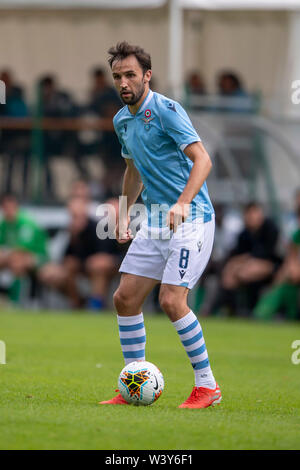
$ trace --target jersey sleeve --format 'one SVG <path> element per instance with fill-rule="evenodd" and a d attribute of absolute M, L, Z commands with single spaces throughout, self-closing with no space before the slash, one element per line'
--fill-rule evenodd
<path fill-rule="evenodd" d="M 192 125 L 191 121 L 186 112 L 180 104 L 173 101 L 167 101 L 161 103 L 160 111 L 161 123 L 163 129 L 175 142 L 182 152 L 189 144 L 196 142 L 200 142 L 201 140 L 198 134 Z"/>
<path fill-rule="evenodd" d="M 121 146 L 121 154 L 123 158 L 130 159 L 132 158 L 129 153 L 123 141 L 119 131 L 118 132 L 118 127 L 116 123 L 116 121 L 114 118 L 113 122 L 114 128 L 120 144 Z"/>

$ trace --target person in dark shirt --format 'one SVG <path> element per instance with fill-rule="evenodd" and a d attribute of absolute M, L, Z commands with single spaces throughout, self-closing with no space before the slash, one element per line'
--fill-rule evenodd
<path fill-rule="evenodd" d="M 284 317 L 291 320 L 299 320 L 300 316 L 300 305 L 299 301 L 300 285 L 300 206 L 296 212 L 298 226 L 291 235 L 287 248 L 286 254 L 281 267 L 276 274 L 273 284 L 269 290 L 262 295 L 254 309 L 254 315 L 257 319 L 264 320 L 269 320 L 279 314 L 284 314 Z"/>
<path fill-rule="evenodd" d="M 112 120 L 114 116 L 122 107 L 122 103 L 119 96 L 114 87 L 110 85 L 105 69 L 99 66 L 92 69 L 90 74 L 91 80 L 91 86 L 85 112 L 92 114 L 98 117 Z M 106 170 L 106 173 L 104 182 L 106 195 L 118 195 L 120 190 L 119 185 L 115 183 L 120 181 L 125 169 L 123 159 L 119 159 L 120 151 L 120 145 L 117 137 L 113 129 L 109 130 L 104 130 L 100 132 L 96 141 L 96 145 L 95 152 L 100 156 Z M 84 152 L 84 147 L 82 151 Z"/>
<path fill-rule="evenodd" d="M 225 70 L 220 73 L 217 78 L 218 93 L 220 97 L 224 98 L 223 104 L 218 110 L 219 112 L 240 113 L 249 113 L 253 112 L 255 108 L 255 104 L 253 96 L 247 93 L 244 88 L 240 77 L 234 72 Z"/>
<path fill-rule="evenodd" d="M 108 238 L 104 240 L 99 239 L 97 235 L 97 221 L 93 220 L 89 215 L 88 203 L 86 199 L 75 197 L 70 200 L 68 207 L 71 219 L 68 230 L 69 234 L 69 241 L 64 253 L 63 258 L 61 263 L 50 263 L 44 266 L 39 273 L 39 277 L 42 283 L 59 290 L 64 293 L 68 297 L 73 308 L 79 308 L 85 306 L 91 309 L 100 309 L 105 307 L 108 290 L 113 276 L 117 274 L 121 258 L 119 249 L 116 240 Z M 78 287 L 78 276 L 83 275 L 89 279 L 91 292 L 86 305 L 86 299 L 83 298 Z"/>
<path fill-rule="evenodd" d="M 251 309 L 256 303 L 261 286 L 271 281 L 281 261 L 277 254 L 277 245 L 279 234 L 279 230 L 273 221 L 265 216 L 263 209 L 258 203 L 252 202 L 246 206 L 244 213 L 244 220 L 245 226 L 239 235 L 236 244 L 228 256 L 221 274 L 221 286 L 220 295 L 217 303 L 219 308 L 223 305 L 229 306 L 233 311 L 236 309 L 235 294 L 240 287 L 247 286 L 248 293 L 251 293 L 248 307 Z"/>
<path fill-rule="evenodd" d="M 18 187 L 18 195 L 23 198 L 28 197 L 28 172 L 30 156 L 30 131 L 21 129 L 2 129 L 0 132 L 0 153 L 4 155 L 3 162 L 3 171 L 1 177 L 1 186 L 6 192 L 11 192 L 13 188 L 13 183 L 16 172 L 20 171 L 19 166 L 23 167 L 21 172 L 21 176 L 18 177 L 19 182 Z M 19 84 L 15 82 L 14 76 L 10 70 L 6 69 L 0 72 L 0 80 L 4 82 L 6 91 L 6 103 L 0 105 L 0 117 L 7 118 L 25 118 L 29 116 L 29 110 L 25 98 L 23 89 Z"/>
<path fill-rule="evenodd" d="M 54 130 L 45 130 L 43 133 L 44 168 L 46 180 L 46 198 L 52 200 L 56 198 L 51 167 L 51 161 L 53 157 L 67 156 L 71 158 L 81 177 L 85 177 L 87 173 L 82 161 L 79 150 L 79 146 L 77 132 L 72 132 L 60 129 Z M 61 89 L 58 85 L 56 78 L 52 75 L 46 75 L 41 77 L 38 83 L 39 96 L 41 117 L 48 118 L 76 118 L 79 114 L 79 108 L 70 93 Z"/>

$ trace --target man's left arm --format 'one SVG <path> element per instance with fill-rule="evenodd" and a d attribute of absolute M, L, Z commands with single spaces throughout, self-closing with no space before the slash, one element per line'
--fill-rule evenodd
<path fill-rule="evenodd" d="M 176 204 L 172 206 L 167 215 L 167 225 L 175 232 L 180 224 L 187 218 L 189 214 L 190 204 L 194 198 L 199 192 L 210 172 L 212 167 L 212 163 L 210 158 L 202 143 L 200 142 L 195 142 L 186 146 L 184 150 L 185 155 L 193 162 L 193 164 L 187 183 L 182 193 L 178 199 Z"/>

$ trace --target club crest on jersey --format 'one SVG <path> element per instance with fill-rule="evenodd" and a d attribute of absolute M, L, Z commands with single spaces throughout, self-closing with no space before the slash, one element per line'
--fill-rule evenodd
<path fill-rule="evenodd" d="M 154 118 L 155 117 L 151 117 L 151 111 L 150 109 L 146 109 L 144 115 L 145 117 L 141 119 L 144 121 L 145 125 L 145 130 L 148 131 L 149 131 L 150 127 L 150 123 Z"/>

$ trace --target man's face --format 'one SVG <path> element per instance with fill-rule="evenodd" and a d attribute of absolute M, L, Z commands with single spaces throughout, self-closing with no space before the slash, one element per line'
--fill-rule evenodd
<path fill-rule="evenodd" d="M 245 213 L 244 218 L 246 227 L 251 231 L 255 231 L 259 229 L 263 223 L 264 221 L 264 215 L 263 210 L 259 207 L 250 207 Z"/>
<path fill-rule="evenodd" d="M 151 70 L 148 70 L 144 75 L 142 68 L 134 55 L 131 55 L 124 59 L 114 61 L 112 65 L 112 73 L 115 85 L 116 88 L 124 104 L 131 105 L 135 105 L 140 100 L 144 93 L 145 89 L 151 78 Z"/>
<path fill-rule="evenodd" d="M 88 220 L 88 207 L 87 202 L 85 199 L 78 197 L 74 197 L 69 203 L 68 207 L 71 220 L 71 231 L 74 233 L 78 233 L 82 231 L 86 227 Z"/>
<path fill-rule="evenodd" d="M 18 212 L 18 203 L 13 199 L 8 198 L 3 201 L 2 206 L 3 215 L 5 219 L 6 220 L 12 222 L 15 220 Z"/>

